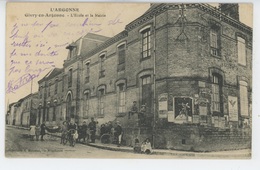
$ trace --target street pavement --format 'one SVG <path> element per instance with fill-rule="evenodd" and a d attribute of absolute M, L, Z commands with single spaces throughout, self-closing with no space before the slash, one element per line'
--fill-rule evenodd
<path fill-rule="evenodd" d="M 77 143 L 74 148 L 68 145 L 70 144 L 62 145 L 60 144 L 60 140 L 59 138 L 47 135 L 44 137 L 45 141 L 31 141 L 28 137 L 29 131 L 27 130 L 10 127 L 6 127 L 5 149 L 6 153 L 6 157 L 19 158 L 17 157 L 24 158 L 35 158 L 39 157 L 40 158 L 161 158 L 161 155 L 149 155 L 130 153 L 114 151 L 106 150 Z M 170 158 L 171 156 L 165 154 L 165 158 Z"/>
<path fill-rule="evenodd" d="M 136 158 L 147 159 L 159 159 L 178 158 L 199 159 L 197 158 L 210 159 L 223 159 L 227 158 L 240 159 L 247 159 L 251 157 L 251 153 L 249 149 L 232 151 L 210 152 L 205 153 L 191 152 L 182 151 L 164 150 L 154 150 L 154 153 L 150 155 L 133 153 L 133 149 L 130 147 L 118 147 L 114 145 L 110 144 L 102 144 L 98 142 L 94 144 L 90 143 L 86 144 L 82 144 L 76 143 L 76 146 L 74 147 L 69 146 L 69 144 L 65 145 L 60 145 L 60 138 L 52 135 L 45 135 L 45 141 L 32 141 L 28 138 L 29 130 L 14 128 L 16 127 L 6 126 L 5 151 L 6 157 L 17 158 L 17 157 L 24 158 L 89 158 L 126 158 L 131 159 Z"/>

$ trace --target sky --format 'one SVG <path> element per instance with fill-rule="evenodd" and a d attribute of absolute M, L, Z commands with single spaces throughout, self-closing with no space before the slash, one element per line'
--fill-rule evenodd
<path fill-rule="evenodd" d="M 67 56 L 67 50 L 64 48 L 71 42 L 75 41 L 89 32 L 90 32 L 111 37 L 124 30 L 125 26 L 126 25 L 143 14 L 151 5 L 147 3 L 129 4 L 125 3 L 117 4 L 108 3 L 110 4 L 100 3 L 98 7 L 94 4 L 89 3 L 84 5 L 79 3 L 55 3 L 51 5 L 44 3 L 40 4 L 38 8 L 33 4 L 29 3 L 25 3 L 17 5 L 8 4 L 7 9 L 6 40 L 6 105 L 17 101 L 21 98 L 29 94 L 38 90 L 38 81 L 52 69 L 55 67 L 61 68 Z M 247 4 L 240 4 L 240 21 L 251 27 L 252 27 L 252 6 Z M 52 12 L 49 10 L 56 8 L 73 8 L 79 8 L 79 12 Z M 27 76 L 28 72 L 35 76 L 32 82 L 26 81 L 31 78 Z M 51 14 L 65 14 L 65 17 L 51 17 Z M 18 84 L 19 84 L 17 89 L 9 88 L 7 87 L 13 87 Z M 106 17 L 91 17 L 97 15 L 102 16 Z M 44 17 L 38 16 L 42 13 Z M 212 4 L 213 6 L 217 6 L 217 4 Z"/>

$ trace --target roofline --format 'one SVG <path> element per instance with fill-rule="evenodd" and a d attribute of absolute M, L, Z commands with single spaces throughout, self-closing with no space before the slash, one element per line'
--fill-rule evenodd
<path fill-rule="evenodd" d="M 210 15 L 234 27 L 236 27 L 242 31 L 245 32 L 250 33 L 248 34 L 252 35 L 252 28 L 239 21 L 232 18 L 223 13 L 212 6 L 213 5 L 202 3 L 189 3 L 184 5 L 188 6 L 186 7 L 189 8 L 196 8 L 206 12 Z M 180 3 L 162 3 L 153 9 L 145 13 L 133 21 L 126 25 L 126 30 L 131 30 L 150 19 L 151 19 L 156 15 L 160 14 L 165 11 L 169 9 L 174 9 L 179 10 L 179 7 Z"/>
<path fill-rule="evenodd" d="M 61 73 L 63 72 L 64 68 L 54 68 L 48 72 L 43 78 L 38 81 L 38 85 L 39 84 L 44 81 L 47 80 L 51 79 L 52 78 L 54 77 L 48 77 L 48 75 L 50 75 L 55 69 L 59 69 L 57 70 L 58 72 L 54 75 L 56 76 Z"/>

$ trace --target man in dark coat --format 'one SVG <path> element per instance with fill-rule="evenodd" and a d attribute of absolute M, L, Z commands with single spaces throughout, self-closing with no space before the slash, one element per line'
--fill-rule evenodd
<path fill-rule="evenodd" d="M 115 133 L 114 132 L 115 137 L 117 140 L 118 147 L 121 146 L 121 141 L 123 132 L 122 128 L 120 124 L 120 122 L 116 122 Z"/>
<path fill-rule="evenodd" d="M 85 142 L 87 135 L 87 125 L 85 121 L 84 121 L 82 126 L 81 127 L 81 134 L 84 142 Z"/>
<path fill-rule="evenodd" d="M 46 133 L 45 134 L 46 126 L 44 121 L 41 125 L 41 129 L 40 133 L 41 137 L 41 141 L 45 141 L 44 140 L 43 138 Z"/>
<path fill-rule="evenodd" d="M 96 128 L 96 122 L 95 122 L 93 117 L 92 116 L 91 121 L 89 124 L 90 136 L 91 134 L 90 139 L 91 137 L 91 143 L 95 143 Z"/>
<path fill-rule="evenodd" d="M 133 114 L 138 113 L 138 110 L 137 103 L 135 100 L 133 103 L 133 107 L 132 105 L 131 109 L 128 114 L 128 119 L 130 119 Z"/>

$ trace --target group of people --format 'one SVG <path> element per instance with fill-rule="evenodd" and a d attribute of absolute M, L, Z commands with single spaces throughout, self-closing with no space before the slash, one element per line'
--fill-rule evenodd
<path fill-rule="evenodd" d="M 139 115 L 138 116 L 138 122 L 139 126 L 143 126 L 145 125 L 145 121 L 146 117 L 145 119 L 146 111 L 146 105 L 142 105 L 140 109 L 140 111 L 138 111 L 137 103 L 138 102 L 134 101 L 130 111 L 129 111 L 128 115 L 128 119 L 129 119 L 135 114 Z"/>
<path fill-rule="evenodd" d="M 30 137 L 31 141 L 34 141 L 34 138 L 36 138 L 36 141 L 39 141 L 39 137 L 40 137 L 40 140 L 43 141 L 44 141 L 44 135 L 46 134 L 45 130 L 46 132 L 46 126 L 44 121 L 41 125 L 31 125 L 29 130 L 30 132 Z"/>
<path fill-rule="evenodd" d="M 151 143 L 149 138 L 146 138 L 140 145 L 140 143 L 138 139 L 135 139 L 135 144 L 133 148 L 135 153 L 141 153 L 150 154 L 154 151 L 152 151 Z"/>
<path fill-rule="evenodd" d="M 84 121 L 82 125 L 79 126 L 76 122 L 72 121 L 69 122 L 65 121 L 63 123 L 61 129 L 61 141 L 60 143 L 62 144 L 67 134 L 71 135 L 76 134 L 77 136 L 77 140 L 80 141 L 80 139 L 83 139 L 83 142 L 86 142 L 86 138 L 88 134 L 87 133 L 87 129 L 89 128 L 91 136 L 90 137 L 92 142 L 94 143 L 95 141 L 96 126 L 97 122 L 94 121 L 94 118 L 91 118 L 91 121 L 88 126 L 86 123 L 86 121 Z"/>

